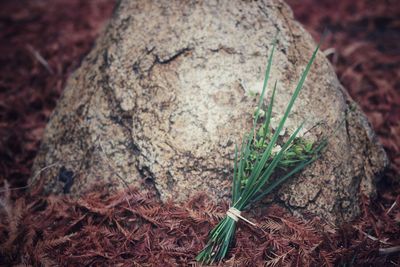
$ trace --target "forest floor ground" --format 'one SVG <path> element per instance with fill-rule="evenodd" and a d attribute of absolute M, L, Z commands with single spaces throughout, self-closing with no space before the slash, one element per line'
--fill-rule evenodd
<path fill-rule="evenodd" d="M 289 0 L 295 16 L 317 40 L 326 28 L 330 33 L 323 46 L 324 50 L 332 51 L 329 57 L 341 82 L 364 111 L 388 154 L 391 164 L 379 183 L 377 199 L 371 200 L 362 197 L 362 215 L 355 221 L 336 230 L 314 218 L 304 222 L 294 218 L 275 206 L 270 207 L 272 216 L 261 218 L 254 213 L 255 220 L 264 221 L 264 232 L 244 225 L 238 231 L 236 241 L 226 265 L 257 266 L 265 262 L 278 266 L 290 263 L 297 266 L 310 264 L 315 266 L 330 265 L 363 266 L 367 265 L 392 266 L 400 265 L 400 19 L 400 6 L 395 1 L 343 0 L 329 1 L 305 0 L 301 1 Z M 0 191 L 0 266 L 21 263 L 31 265 L 49 264 L 69 266 L 85 263 L 89 265 L 152 266 L 170 266 L 191 264 L 195 255 L 204 244 L 207 233 L 222 215 L 225 207 L 217 206 L 204 196 L 197 196 L 183 208 L 172 203 L 160 204 L 134 191 L 111 196 L 99 191 L 77 201 L 64 197 L 36 197 L 34 192 L 23 189 Z M 67 77 L 77 68 L 112 12 L 114 0 L 40 0 L 21 0 L 0 2 L 0 186 L 4 189 L 25 186 L 47 121 L 64 87 Z"/>

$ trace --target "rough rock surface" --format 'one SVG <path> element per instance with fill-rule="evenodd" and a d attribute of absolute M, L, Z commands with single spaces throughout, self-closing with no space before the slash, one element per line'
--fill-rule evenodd
<path fill-rule="evenodd" d="M 261 90 L 265 67 L 272 40 L 279 29 L 278 44 L 271 77 L 279 82 L 274 116 L 278 120 L 300 75 L 316 46 L 309 34 L 294 20 L 290 8 L 280 0 L 257 1 L 176 1 L 121 0 L 109 25 L 81 66 L 69 80 L 63 95 L 48 125 L 34 168 L 35 173 L 46 166 L 59 163 L 75 173 L 71 188 L 58 178 L 59 168 L 49 168 L 36 178 L 43 181 L 47 193 L 69 192 L 76 197 L 92 189 L 101 182 L 113 189 L 124 187 L 119 175 L 129 184 L 154 191 L 163 200 L 184 201 L 198 191 L 207 191 L 217 199 L 229 196 L 235 143 L 240 143 L 244 131 L 249 129 L 256 100 L 252 92 Z M 353 113 L 348 110 L 355 105 L 341 86 L 330 64 L 320 52 L 288 122 L 287 133 L 305 119 L 307 129 L 321 121 L 323 126 L 315 129 L 305 137 L 312 139 L 331 133 L 345 117 L 345 122 L 332 139 L 323 157 L 304 171 L 302 175 L 285 184 L 275 195 L 276 200 L 295 212 L 309 211 L 336 223 L 350 220 L 358 214 L 360 191 L 373 196 L 376 176 L 386 165 L 386 155 L 376 140 L 368 123 L 357 107 Z"/>

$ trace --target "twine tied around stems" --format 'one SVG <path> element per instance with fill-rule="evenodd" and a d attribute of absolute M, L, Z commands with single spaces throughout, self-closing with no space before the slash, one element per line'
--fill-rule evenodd
<path fill-rule="evenodd" d="M 245 218 L 246 217 L 241 216 L 241 211 L 237 209 L 234 207 L 230 207 L 226 214 L 226 215 L 232 219 L 236 222 L 240 219 L 244 221 L 253 226 L 256 226 L 256 224 L 252 222 Z"/>

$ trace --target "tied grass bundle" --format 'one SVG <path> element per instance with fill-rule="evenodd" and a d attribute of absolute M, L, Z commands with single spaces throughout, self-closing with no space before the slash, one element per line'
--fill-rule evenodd
<path fill-rule="evenodd" d="M 250 222 L 239 214 L 245 210 L 253 203 L 261 199 L 289 178 L 317 159 L 320 151 L 326 144 L 326 138 L 316 145 L 297 136 L 303 126 L 304 122 L 295 130 L 285 142 L 281 142 L 281 146 L 277 143 L 281 139 L 280 134 L 291 111 L 292 107 L 302 88 L 308 73 L 319 49 L 319 44 L 315 50 L 304 71 L 288 104 L 286 110 L 275 131 L 270 130 L 271 117 L 277 83 L 275 83 L 266 113 L 261 109 L 270 73 L 275 46 L 274 42 L 268 61 L 263 87 L 258 106 L 255 112 L 252 130 L 245 136 L 239 153 L 236 145 L 235 154 L 232 193 L 232 204 L 225 217 L 209 234 L 209 241 L 196 258 L 197 261 L 208 264 L 224 259 L 234 238 L 238 218 Z M 258 129 L 259 119 L 264 116 L 264 121 Z"/>

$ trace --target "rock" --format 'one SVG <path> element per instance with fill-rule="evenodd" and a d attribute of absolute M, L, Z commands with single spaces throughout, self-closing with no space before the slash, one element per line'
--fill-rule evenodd
<path fill-rule="evenodd" d="M 280 0 L 258 1 L 176 1 L 120 0 L 108 26 L 80 67 L 69 79 L 64 92 L 49 122 L 34 168 L 35 173 L 46 166 L 58 163 L 74 173 L 73 182 L 68 188 L 71 195 L 78 197 L 103 183 L 112 190 L 124 187 L 123 177 L 127 184 L 153 191 L 163 200 L 185 201 L 199 191 L 206 191 L 218 201 L 229 197 L 233 165 L 234 145 L 240 142 L 245 131 L 250 129 L 257 98 L 251 95 L 261 90 L 266 63 L 274 35 L 279 31 L 277 50 L 273 62 L 269 92 L 274 81 L 279 80 L 274 116 L 278 121 L 300 76 L 316 45 L 310 36 L 294 19 L 290 8 Z M 374 195 L 376 175 L 386 166 L 387 159 L 365 117 L 343 89 L 327 59 L 320 52 L 288 121 L 287 132 L 306 119 L 306 128 L 311 128 L 321 121 L 324 127 L 317 127 L 306 137 L 315 140 L 332 132 L 345 117 L 345 122 L 331 139 L 323 157 L 308 168 L 298 177 L 285 184 L 275 195 L 275 199 L 296 213 L 309 211 L 336 224 L 350 220 L 359 214 L 359 199 L 361 191 L 370 196 Z M 60 167 L 47 169 L 40 177 L 46 193 L 63 193 L 65 185 L 57 176 Z"/>

